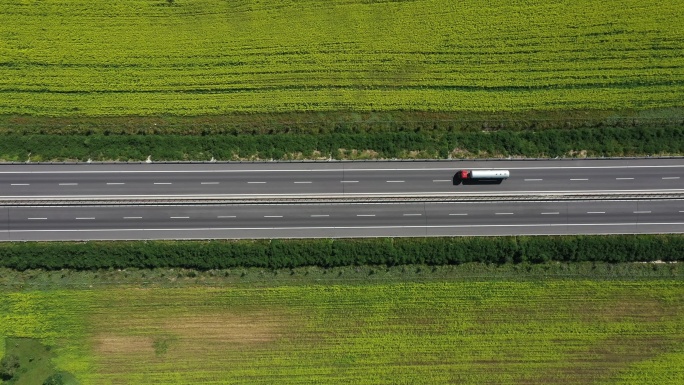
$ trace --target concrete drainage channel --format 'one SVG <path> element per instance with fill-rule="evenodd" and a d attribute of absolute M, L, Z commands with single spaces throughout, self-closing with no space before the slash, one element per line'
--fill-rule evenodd
<path fill-rule="evenodd" d="M 567 201 L 623 201 L 646 200 L 679 200 L 684 199 L 684 193 L 660 192 L 648 192 L 646 193 L 609 193 L 575 194 L 570 193 L 523 195 L 469 195 L 403 196 L 392 195 L 350 196 L 332 196 L 328 197 L 318 196 L 248 197 L 129 197 L 123 198 L 77 197 L 49 198 L 0 199 L 0 206 L 10 207 L 27 206 L 110 206 L 127 205 L 151 206 L 170 205 L 177 206 L 181 205 L 204 206 L 215 205 L 238 204 L 245 205 L 250 204 L 259 205 L 272 204 L 276 205 L 315 204 L 409 203 L 422 202 L 428 203 L 435 202 L 493 202 L 544 202 Z"/>

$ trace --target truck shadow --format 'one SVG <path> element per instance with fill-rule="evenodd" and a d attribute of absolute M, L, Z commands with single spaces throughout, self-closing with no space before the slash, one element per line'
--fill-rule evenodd
<path fill-rule="evenodd" d="M 484 178 L 466 179 L 462 179 L 457 172 L 453 177 L 453 185 L 484 185 L 501 184 L 503 181 L 503 179 L 495 178 Z"/>

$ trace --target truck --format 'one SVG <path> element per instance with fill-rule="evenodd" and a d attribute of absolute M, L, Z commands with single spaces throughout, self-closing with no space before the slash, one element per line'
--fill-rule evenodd
<path fill-rule="evenodd" d="M 510 172 L 507 170 L 460 170 L 458 173 L 459 177 L 464 180 L 469 179 L 498 179 L 502 180 L 507 178 L 510 176 Z"/>

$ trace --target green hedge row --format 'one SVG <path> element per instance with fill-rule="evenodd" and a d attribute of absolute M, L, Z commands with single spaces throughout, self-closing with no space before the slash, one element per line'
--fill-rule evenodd
<path fill-rule="evenodd" d="M 569 156 L 584 150 L 588 156 L 619 156 L 669 154 L 684 154 L 684 127 L 651 128 L 635 127 L 602 127 L 604 128 L 528 131 L 503 130 L 487 132 L 402 131 L 398 132 L 333 133 L 324 135 L 298 134 L 232 135 L 187 136 L 179 135 L 28 135 L 8 134 L 0 137 L 0 159 L 16 161 L 39 161 L 62 160 L 98 161 L 117 160 L 145 160 L 149 155 L 154 160 L 200 160 L 270 159 L 280 159 L 330 157 L 337 159 L 359 158 L 363 156 L 351 154 L 350 150 L 370 150 L 375 158 L 400 158 L 421 157 L 425 158 L 522 156 L 527 157 L 544 157 Z"/>
<path fill-rule="evenodd" d="M 499 264 L 514 263 L 539 263 L 551 261 L 573 262 L 592 261 L 602 262 L 667 261 L 684 261 L 684 235 L 612 235 L 608 236 L 541 236 L 495 237 L 346 239 L 294 240 L 187 241 L 109 242 L 70 243 L 66 242 L 26 243 L 0 243 L 0 267 L 22 270 L 37 268 L 51 270 L 66 268 L 81 270 L 116 268 L 148 268 L 179 267 L 203 270 L 242 267 L 287 268 L 306 266 L 331 267 L 361 265 L 397 265 L 412 264 L 443 265 L 476 262 Z"/>

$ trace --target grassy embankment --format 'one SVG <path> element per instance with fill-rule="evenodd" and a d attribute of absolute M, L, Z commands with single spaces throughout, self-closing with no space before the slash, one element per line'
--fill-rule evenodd
<path fill-rule="evenodd" d="M 164 1 L 137 0 L 124 3 L 81 1 L 24 3 L 0 0 L 0 98 L 0 130 L 3 134 L 2 160 L 95 159 L 184 159 L 315 158 L 493 156 L 556 156 L 591 155 L 682 154 L 682 149 L 669 143 L 681 143 L 682 99 L 684 93 L 683 18 L 681 1 L 653 2 L 642 0 L 594 2 L 590 1 L 524 3 L 467 1 L 457 4 L 441 0 L 374 2 L 311 1 L 294 3 L 276 0 L 247 4 L 214 0 L 177 0 L 171 7 Z M 655 141 L 636 133 L 560 136 L 492 139 L 483 134 L 465 138 L 454 134 L 467 130 L 583 126 L 612 125 L 667 129 Z M 156 135 L 115 137 L 118 132 Z M 227 137 L 216 133 L 243 134 L 247 137 Z M 656 109 L 659 120 L 644 111 Z M 336 131 L 337 136 L 316 134 Z"/>
<path fill-rule="evenodd" d="M 0 299 L 1 316 L 0 337 L 11 335 L 36 338 L 53 348 L 55 368 L 73 373 L 82 384 L 151 383 L 167 384 L 194 383 L 349 383 L 368 384 L 393 383 L 430 384 L 455 382 L 465 384 L 497 383 L 502 384 L 678 384 L 682 382 L 681 362 L 684 358 L 684 286 L 680 279 L 569 279 L 491 280 L 474 277 L 467 279 L 436 277 L 423 281 L 401 282 L 399 267 L 368 276 L 364 270 L 358 280 L 336 279 L 323 285 L 317 282 L 320 272 L 307 277 L 299 270 L 296 284 L 263 283 L 259 286 L 223 283 L 212 274 L 213 288 L 186 283 L 203 277 L 177 278 L 174 271 L 152 273 L 150 280 L 167 282 L 147 288 L 118 285 L 73 291 L 54 285 L 41 291 L 4 291 Z M 182 288 L 167 288 L 180 281 L 186 281 Z M 109 272 L 120 277 L 128 272 Z"/>

